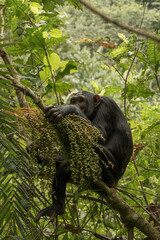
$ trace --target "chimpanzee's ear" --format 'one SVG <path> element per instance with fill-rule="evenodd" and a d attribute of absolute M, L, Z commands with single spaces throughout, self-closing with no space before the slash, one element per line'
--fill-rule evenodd
<path fill-rule="evenodd" d="M 94 102 L 94 106 L 97 107 L 101 102 L 101 97 L 97 94 L 96 93 L 93 97 Z"/>

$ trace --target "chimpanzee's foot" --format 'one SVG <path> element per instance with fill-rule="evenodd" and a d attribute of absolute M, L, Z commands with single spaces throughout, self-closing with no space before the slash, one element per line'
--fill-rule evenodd
<path fill-rule="evenodd" d="M 49 207 L 48 207 L 40 211 L 36 217 L 35 217 L 34 221 L 37 222 L 38 222 L 41 217 L 44 216 L 48 216 L 50 217 L 50 221 L 53 222 L 55 219 L 57 215 L 63 215 L 65 211 L 65 207 L 64 207 L 60 205 L 54 205 Z"/>

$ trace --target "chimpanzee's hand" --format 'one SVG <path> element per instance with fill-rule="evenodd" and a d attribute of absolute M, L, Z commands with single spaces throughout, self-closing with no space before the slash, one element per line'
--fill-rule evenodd
<path fill-rule="evenodd" d="M 45 108 L 44 113 L 45 111 L 45 117 L 48 118 L 49 122 L 55 123 L 56 122 L 61 118 L 64 117 L 69 114 L 76 114 L 80 116 L 81 116 L 86 119 L 86 117 L 83 113 L 76 105 L 72 105 L 72 104 L 67 105 L 63 104 L 65 105 L 51 105 Z"/>
<path fill-rule="evenodd" d="M 49 122 L 54 122 L 54 123 L 58 121 L 63 116 L 61 106 L 53 105 L 49 105 L 49 106 L 45 108 L 44 113 L 45 111 L 45 117 L 48 118 Z"/>

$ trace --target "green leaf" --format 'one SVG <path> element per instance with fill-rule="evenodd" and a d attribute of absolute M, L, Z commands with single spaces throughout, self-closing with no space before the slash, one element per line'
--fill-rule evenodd
<path fill-rule="evenodd" d="M 121 33 L 118 33 L 118 37 L 123 40 L 127 45 L 129 42 L 125 35 Z"/>
<path fill-rule="evenodd" d="M 159 181 L 158 180 L 156 176 L 154 175 L 150 177 L 149 176 L 149 180 L 151 184 L 156 183 L 154 184 L 158 184 Z"/>
<path fill-rule="evenodd" d="M 60 63 L 61 70 L 64 70 L 68 62 L 69 61 L 64 61 Z"/>
<path fill-rule="evenodd" d="M 39 72 L 39 77 L 40 75 L 41 80 L 45 82 L 47 80 L 51 78 L 51 72 L 49 67 L 43 67 L 43 70 Z"/>
<path fill-rule="evenodd" d="M 59 29 L 53 28 L 52 28 L 49 33 L 51 37 L 57 38 L 61 38 L 62 37 L 62 33 Z"/>
<path fill-rule="evenodd" d="M 39 10 L 43 7 L 38 3 L 34 2 L 30 2 L 30 7 L 31 11 L 35 14 L 39 14 Z"/>
<path fill-rule="evenodd" d="M 63 93 L 65 89 L 66 90 L 67 90 L 71 88 L 71 84 L 69 83 L 64 82 L 60 81 L 56 82 L 56 88 L 57 92 L 59 92 Z"/>
<path fill-rule="evenodd" d="M 60 66 L 60 58 L 56 53 L 52 53 L 47 59 L 46 55 L 43 59 L 44 64 L 47 66 L 49 66 L 50 64 L 52 71 L 56 71 Z"/>
<path fill-rule="evenodd" d="M 53 53 L 51 54 L 49 60 L 50 58 L 50 62 L 52 70 L 57 70 L 60 66 L 60 57 L 55 53 Z"/>
<path fill-rule="evenodd" d="M 46 32 L 45 30 L 42 34 L 43 38 L 47 38 L 48 36 L 47 30 Z"/>
<path fill-rule="evenodd" d="M 97 93 L 98 92 L 100 91 L 100 87 L 99 84 L 94 81 L 90 81 L 91 84 Z"/>
<path fill-rule="evenodd" d="M 139 177 L 138 175 L 138 180 L 142 182 L 146 179 L 141 175 Z"/>
<path fill-rule="evenodd" d="M 111 52 L 111 56 L 113 59 L 120 55 L 121 55 L 126 52 L 126 49 L 128 48 L 124 47 L 120 47 L 116 49 L 115 49 Z"/>
<path fill-rule="evenodd" d="M 71 61 L 67 63 L 65 68 L 62 72 L 58 72 L 57 77 L 56 75 L 56 80 L 60 79 L 69 74 L 71 74 L 72 69 L 73 70 L 77 71 L 77 66 L 75 62 Z"/>

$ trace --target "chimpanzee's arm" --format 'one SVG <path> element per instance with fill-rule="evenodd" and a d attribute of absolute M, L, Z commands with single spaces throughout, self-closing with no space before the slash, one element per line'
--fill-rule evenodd
<path fill-rule="evenodd" d="M 88 120 L 87 118 L 79 108 L 75 105 L 60 105 L 60 106 L 55 105 L 51 105 L 45 108 L 45 117 L 49 119 L 49 122 L 57 122 L 60 118 L 65 116 L 69 114 L 75 114 L 80 116 L 87 120 Z"/>

